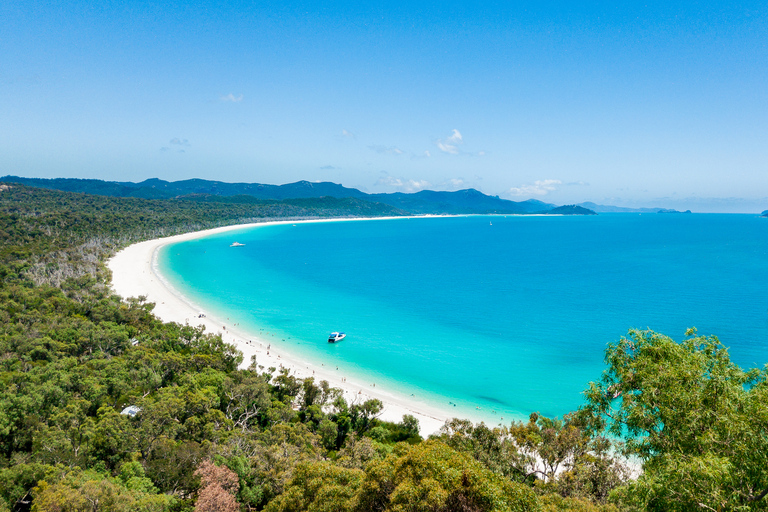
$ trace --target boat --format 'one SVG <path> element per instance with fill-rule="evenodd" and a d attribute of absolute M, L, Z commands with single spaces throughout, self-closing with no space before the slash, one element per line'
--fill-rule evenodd
<path fill-rule="evenodd" d="M 230 247 L 241 247 L 246 245 L 241 243 L 235 242 L 231 244 Z"/>
<path fill-rule="evenodd" d="M 335 343 L 339 341 L 340 341 L 346 337 L 346 334 L 341 332 L 333 332 L 329 335 L 328 342 L 331 343 Z"/>

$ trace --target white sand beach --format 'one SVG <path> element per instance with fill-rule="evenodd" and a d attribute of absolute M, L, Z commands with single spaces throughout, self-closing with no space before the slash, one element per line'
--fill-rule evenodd
<path fill-rule="evenodd" d="M 222 232 L 250 227 L 282 223 L 294 223 L 298 221 L 285 221 L 235 225 L 147 241 L 135 244 L 121 251 L 107 262 L 112 274 L 113 291 L 124 298 L 144 296 L 147 301 L 155 303 L 154 314 L 164 321 L 205 327 L 205 332 L 221 334 L 225 341 L 236 346 L 244 355 L 243 366 L 247 367 L 255 354 L 258 366 L 288 368 L 297 378 L 314 377 L 316 381 L 326 380 L 334 387 L 342 389 L 348 402 L 360 402 L 372 398 L 380 399 L 385 404 L 380 418 L 387 421 L 399 422 L 406 413 L 418 418 L 422 437 L 434 433 L 453 415 L 412 397 L 401 396 L 368 382 L 347 378 L 321 361 L 308 361 L 293 354 L 280 344 L 280 340 L 250 332 L 240 332 L 224 319 L 218 319 L 207 314 L 203 306 L 193 305 L 172 287 L 157 271 L 156 256 L 159 249 L 164 245 Z M 343 219 L 322 219 L 302 222 L 316 222 L 339 221 Z M 201 318 L 201 312 L 207 315 Z"/>

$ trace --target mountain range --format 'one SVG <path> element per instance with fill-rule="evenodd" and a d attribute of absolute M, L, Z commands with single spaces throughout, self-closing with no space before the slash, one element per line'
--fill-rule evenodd
<path fill-rule="evenodd" d="M 590 210 L 591 210 L 597 213 L 691 213 L 690 210 L 682 212 L 676 210 L 657 207 L 649 208 L 645 207 L 641 208 L 633 208 L 605 205 L 601 205 L 591 202 L 582 202 L 577 205 Z"/>
<path fill-rule="evenodd" d="M 59 178 L 50 179 L 21 177 L 8 175 L 0 178 L 0 182 L 11 182 L 41 188 L 117 197 L 131 197 L 149 199 L 191 199 L 199 201 L 222 200 L 229 202 L 251 202 L 255 200 L 271 200 L 304 199 L 330 197 L 342 199 L 351 198 L 384 204 L 412 214 L 526 214 L 541 213 L 575 215 L 598 213 L 687 213 L 658 207 L 648 208 L 632 208 L 584 202 L 573 205 L 560 206 L 533 199 L 518 202 L 484 194 L 476 189 L 466 189 L 452 192 L 425 190 L 413 193 L 379 193 L 371 194 L 335 183 L 302 181 L 281 185 L 253 183 L 232 183 L 200 179 L 191 179 L 171 182 L 155 178 L 148 179 L 140 182 L 118 182 L 93 179 Z"/>
<path fill-rule="evenodd" d="M 450 192 L 425 190 L 414 193 L 390 193 L 368 194 L 357 189 L 329 182 L 315 182 L 303 181 L 282 185 L 275 185 L 252 183 L 229 183 L 199 179 L 170 182 L 155 178 L 136 183 L 132 182 L 114 182 L 92 179 L 58 178 L 54 179 L 28 178 L 13 176 L 4 176 L 0 181 L 24 184 L 28 186 L 66 191 L 118 197 L 132 197 L 150 199 L 192 199 L 203 200 L 207 197 L 230 197 L 232 201 L 237 201 L 239 196 L 264 200 L 275 200 L 328 197 L 360 199 L 389 205 L 413 214 L 520 214 L 547 213 L 555 209 L 556 205 L 532 199 L 526 201 L 516 202 L 484 194 L 474 189 L 468 189 Z M 573 214 L 583 214 L 582 210 L 566 210 Z"/>

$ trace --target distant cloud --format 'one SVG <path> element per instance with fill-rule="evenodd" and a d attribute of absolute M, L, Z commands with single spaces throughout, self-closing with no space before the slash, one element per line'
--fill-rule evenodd
<path fill-rule="evenodd" d="M 590 184 L 586 182 L 582 181 L 578 181 L 574 182 L 569 182 L 564 185 L 568 186 L 589 186 Z"/>
<path fill-rule="evenodd" d="M 328 165 L 320 167 L 321 170 L 336 170 L 337 168 L 331 165 Z"/>
<path fill-rule="evenodd" d="M 355 135 L 345 129 L 342 129 L 342 136 L 355 139 Z"/>
<path fill-rule="evenodd" d="M 464 188 L 468 186 L 467 182 L 461 178 L 453 178 L 455 179 L 450 179 L 446 181 L 446 187 L 450 189 L 456 190 Z"/>
<path fill-rule="evenodd" d="M 419 160 L 424 159 L 431 158 L 432 155 L 430 151 L 427 150 L 422 153 L 418 154 L 410 152 L 410 156 L 411 160 Z"/>
<path fill-rule="evenodd" d="M 241 102 L 243 99 L 243 94 L 236 96 L 232 93 L 220 97 L 220 100 L 224 102 L 236 102 L 234 103 Z"/>
<path fill-rule="evenodd" d="M 428 181 L 424 180 L 408 180 L 406 187 L 406 191 L 413 191 L 413 192 L 425 189 L 431 185 Z"/>
<path fill-rule="evenodd" d="M 403 192 L 417 192 L 431 186 L 429 182 L 425 180 L 418 180 L 397 178 L 387 175 L 388 176 L 383 176 L 377 180 L 376 185 L 381 186 L 386 186 L 395 188 Z"/>
<path fill-rule="evenodd" d="M 390 176 L 385 176 L 377 179 L 376 185 L 392 186 L 393 187 L 398 188 L 403 186 L 403 181 L 397 178 Z"/>
<path fill-rule="evenodd" d="M 446 153 L 453 154 L 459 154 L 459 150 L 458 146 L 463 143 L 463 138 L 461 134 L 457 129 L 453 129 L 452 134 L 448 137 L 444 139 L 438 139 L 436 142 L 437 147 L 442 151 Z"/>
<path fill-rule="evenodd" d="M 403 151 L 396 147 L 389 147 L 381 145 L 372 145 L 367 147 L 380 154 L 385 154 L 402 155 Z"/>
<path fill-rule="evenodd" d="M 174 137 L 169 142 L 169 146 L 175 146 L 175 148 L 164 146 L 160 148 L 160 152 L 166 152 L 173 151 L 177 153 L 183 153 L 187 152 L 183 148 L 191 146 L 188 139 L 182 139 Z"/>
<path fill-rule="evenodd" d="M 562 185 L 562 180 L 547 179 L 545 180 L 538 180 L 531 184 L 523 185 L 519 187 L 513 187 L 508 190 L 508 193 L 512 196 L 537 195 L 540 196 L 546 195 L 550 192 L 557 190 L 558 185 Z"/>

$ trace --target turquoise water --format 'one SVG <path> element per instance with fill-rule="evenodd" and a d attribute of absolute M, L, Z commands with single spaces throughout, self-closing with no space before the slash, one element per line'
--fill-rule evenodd
<path fill-rule="evenodd" d="M 685 214 L 606 214 L 587 217 L 456 217 L 290 224 L 243 229 L 164 247 L 159 258 L 160 270 L 177 289 L 212 315 L 254 333 L 270 333 L 269 341 L 327 365 L 339 365 L 344 372 L 456 410 L 457 415 L 525 418 L 534 410 L 546 415 L 560 415 L 579 407 L 586 384 L 601 377 L 605 345 L 625 334 L 630 327 L 651 328 L 681 340 L 687 327 L 696 326 L 701 334 L 715 334 L 730 348 L 733 360 L 744 366 L 762 366 L 768 359 L 768 220 L 749 215 Z M 336 330 L 347 331 L 347 339 L 336 345 L 326 343 L 327 333 Z M 235 240 L 245 247 L 228 247 Z"/>

